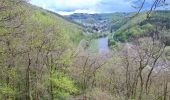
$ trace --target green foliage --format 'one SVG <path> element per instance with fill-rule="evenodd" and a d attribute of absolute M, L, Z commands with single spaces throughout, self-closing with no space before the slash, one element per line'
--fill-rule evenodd
<path fill-rule="evenodd" d="M 144 30 L 150 30 L 154 28 L 152 24 L 148 23 L 140 27 Z"/>
<path fill-rule="evenodd" d="M 0 83 L 0 99 L 3 99 L 1 97 L 5 96 L 4 95 L 9 96 L 13 96 L 17 93 L 16 92 L 11 86 L 6 84 L 7 83 L 1 82 Z"/>
<path fill-rule="evenodd" d="M 112 25 L 111 29 L 114 30 L 118 30 L 118 29 L 129 21 L 128 19 L 123 19 L 119 21 L 114 23 L 114 25 Z"/>
<path fill-rule="evenodd" d="M 50 25 L 54 25 L 51 27 L 55 27 L 57 33 L 63 34 L 60 36 L 64 35 L 62 36 L 66 35 L 66 38 L 69 38 L 71 43 L 72 41 L 74 46 L 78 44 L 79 43 L 81 39 L 85 37 L 82 33 L 83 32 L 81 27 L 76 25 L 77 24 L 74 24 L 65 20 L 64 19 L 50 13 L 44 11 L 38 10 L 37 11 L 33 11 L 35 12 L 32 16 L 33 23 L 35 21 L 36 21 L 41 24 L 38 25 L 43 25 L 47 27 Z M 48 17 L 47 15 L 48 13 Z M 45 13 L 47 14 L 44 14 Z"/>
<path fill-rule="evenodd" d="M 90 42 L 90 46 L 89 47 L 91 48 L 89 48 L 91 52 L 96 52 L 97 50 L 97 39 L 92 39 Z"/>
<path fill-rule="evenodd" d="M 122 21 L 115 23 L 115 27 L 117 24 L 117 28 L 120 28 L 115 32 L 113 34 L 113 39 L 117 41 L 124 42 L 128 41 L 130 38 L 134 38 L 139 37 L 143 35 L 151 35 L 151 33 L 149 32 L 151 32 L 156 29 L 157 29 L 156 32 L 157 30 L 162 37 L 164 35 L 160 33 L 162 33 L 162 29 L 161 28 L 163 28 L 163 30 L 167 32 L 167 28 L 168 29 L 170 28 L 169 25 L 169 18 L 170 12 L 168 11 L 155 11 L 150 18 L 147 19 L 146 14 L 144 12 L 135 17 L 124 19 Z M 168 21 L 165 21 L 166 20 Z"/>
<path fill-rule="evenodd" d="M 48 83 L 49 85 L 51 81 L 52 82 L 53 88 L 53 93 L 56 99 L 57 98 L 62 98 L 67 96 L 71 94 L 74 94 L 78 92 L 78 90 L 74 85 L 73 81 L 67 76 L 63 73 L 59 72 L 54 72 L 56 73 L 53 73 L 49 79 Z"/>
<path fill-rule="evenodd" d="M 116 41 L 112 39 L 109 39 L 108 42 L 109 44 L 107 45 L 112 46 L 116 45 Z"/>
<path fill-rule="evenodd" d="M 97 38 L 105 37 L 110 33 L 104 32 L 100 32 L 102 33 L 98 32 L 93 32 L 91 38 L 93 39 L 94 38 L 98 39 Z"/>

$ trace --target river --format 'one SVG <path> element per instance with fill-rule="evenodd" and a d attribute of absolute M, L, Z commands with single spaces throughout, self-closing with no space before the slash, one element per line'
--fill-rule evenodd
<path fill-rule="evenodd" d="M 97 48 L 100 54 L 101 53 L 108 53 L 109 51 L 108 41 L 108 37 L 101 37 L 103 38 L 98 38 L 97 41 Z"/>

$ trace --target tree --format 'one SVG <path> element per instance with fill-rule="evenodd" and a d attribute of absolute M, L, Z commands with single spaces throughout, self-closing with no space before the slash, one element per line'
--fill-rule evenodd
<path fill-rule="evenodd" d="M 70 69 L 70 74 L 74 79 L 82 92 L 81 95 L 82 93 L 82 98 L 86 100 L 88 96 L 87 93 L 91 92 L 92 91 L 96 88 L 98 83 L 97 80 L 97 74 L 100 69 L 107 63 L 106 59 L 102 58 L 102 56 L 96 54 L 90 53 L 87 51 L 83 51 L 85 52 L 81 52 L 74 58 L 74 62 L 73 65 Z"/>

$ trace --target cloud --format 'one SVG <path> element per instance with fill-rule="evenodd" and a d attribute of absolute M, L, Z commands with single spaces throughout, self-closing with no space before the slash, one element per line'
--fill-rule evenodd
<path fill-rule="evenodd" d="M 67 12 L 69 11 L 58 11 L 57 13 L 61 15 L 68 15 L 76 13 L 86 13 L 91 14 L 100 13 L 102 12 L 98 12 L 94 10 L 90 9 L 78 9 L 78 10 Z"/>
<path fill-rule="evenodd" d="M 51 8 L 59 11 L 71 10 L 74 11 L 72 10 L 82 9 L 86 9 L 96 5 L 97 3 L 101 1 L 102 0 L 31 0 L 31 3 L 36 5 L 39 6 L 40 6 L 47 9 Z"/>
<path fill-rule="evenodd" d="M 141 4 L 142 0 L 31 0 L 30 3 L 41 7 L 45 9 L 47 9 L 56 12 L 60 14 L 65 15 L 76 13 L 103 13 L 120 12 L 125 12 L 138 11 L 131 6 L 135 4 L 133 3 L 136 1 Z M 145 7 L 146 8 L 153 3 L 153 0 L 145 0 L 147 1 Z"/>

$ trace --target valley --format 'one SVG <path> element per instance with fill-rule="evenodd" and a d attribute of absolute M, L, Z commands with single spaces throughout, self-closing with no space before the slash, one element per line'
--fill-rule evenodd
<path fill-rule="evenodd" d="M 0 3 L 0 100 L 169 100 L 170 98 L 170 10 L 154 10 L 149 13 L 142 10 L 138 12 L 123 11 L 110 13 L 97 13 L 91 14 L 83 13 L 77 13 L 66 15 L 60 15 L 52 10 L 57 9 L 62 9 L 63 6 L 66 6 L 68 1 L 63 2 L 63 1 L 53 3 L 59 5 L 54 7 L 50 6 L 51 11 L 46 9 L 49 7 L 44 5 L 48 2 L 43 1 L 44 6 L 42 8 L 29 3 L 32 1 L 18 0 L 2 0 Z M 70 4 L 69 7 L 63 8 L 67 11 L 72 11 Z M 78 7 L 80 6 L 74 5 L 72 5 Z"/>

